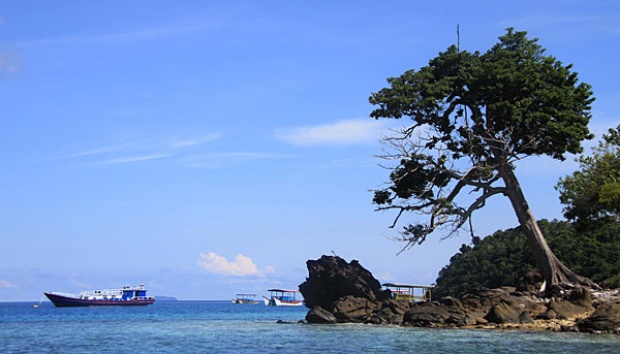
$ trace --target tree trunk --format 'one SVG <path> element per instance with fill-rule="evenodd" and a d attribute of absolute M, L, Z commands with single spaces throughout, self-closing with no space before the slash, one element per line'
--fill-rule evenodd
<path fill-rule="evenodd" d="M 501 168 L 500 173 L 507 189 L 506 195 L 509 199 L 518 218 L 521 227 L 527 239 L 532 252 L 534 261 L 536 266 L 542 274 L 544 281 L 541 291 L 549 294 L 563 285 L 580 285 L 595 288 L 599 286 L 589 279 L 578 275 L 573 272 L 557 258 L 548 245 L 526 200 L 519 183 L 514 173 L 513 169 L 510 165 L 506 165 Z"/>

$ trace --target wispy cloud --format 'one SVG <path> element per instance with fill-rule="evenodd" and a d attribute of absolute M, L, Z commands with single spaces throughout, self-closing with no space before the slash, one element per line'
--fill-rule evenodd
<path fill-rule="evenodd" d="M 14 74 L 19 71 L 20 66 L 17 56 L 7 51 L 0 51 L 0 76 L 9 75 Z"/>
<path fill-rule="evenodd" d="M 176 23 L 163 25 L 156 27 L 137 29 L 114 33 L 86 34 L 82 34 L 59 37 L 45 38 L 28 40 L 17 43 L 22 46 L 43 46 L 69 44 L 108 43 L 118 43 L 142 41 L 153 40 L 168 37 L 179 36 L 198 32 L 214 28 L 218 28 L 222 25 L 220 22 L 212 20 L 192 20 L 194 21 Z"/>
<path fill-rule="evenodd" d="M 6 280 L 2 279 L 0 279 L 0 289 L 13 289 L 18 287 L 16 286 L 10 282 Z"/>
<path fill-rule="evenodd" d="M 135 147 L 135 143 L 124 143 L 120 144 L 91 149 L 84 150 L 67 155 L 65 158 L 78 158 L 104 154 L 117 152 L 121 151 L 125 151 L 132 147 Z"/>
<path fill-rule="evenodd" d="M 220 139 L 223 135 L 214 133 L 198 137 L 175 139 L 137 140 L 108 145 L 103 147 L 87 149 L 66 155 L 60 159 L 72 160 L 77 162 L 82 165 L 94 166 L 101 165 L 126 164 L 167 158 L 179 155 L 185 149 L 189 149 L 195 147 Z"/>
<path fill-rule="evenodd" d="M 272 153 L 260 152 L 245 152 L 242 151 L 238 152 L 224 152 L 204 154 L 199 157 L 204 158 L 237 158 L 260 159 L 267 159 L 284 158 L 288 158 L 293 157 L 293 155 L 287 154 Z"/>
<path fill-rule="evenodd" d="M 280 129 L 276 131 L 276 136 L 281 139 L 295 145 L 305 146 L 310 145 L 320 145 L 324 144 L 331 145 L 349 145 L 379 141 L 380 133 L 386 125 L 385 121 L 380 121 L 368 119 L 351 119 L 328 124 L 291 128 Z"/>
<path fill-rule="evenodd" d="M 89 165 L 104 165 L 119 164 L 123 164 L 139 162 L 153 160 L 166 158 L 172 156 L 171 154 L 149 154 L 151 155 L 133 156 L 123 157 L 110 159 L 89 163 Z"/>
<path fill-rule="evenodd" d="M 187 165 L 196 168 L 204 168 L 209 169 L 233 166 L 258 160 L 268 160 L 287 159 L 296 157 L 295 155 L 287 154 L 264 152 L 238 151 L 240 152 L 218 152 L 198 154 L 184 158 L 182 162 Z"/>
<path fill-rule="evenodd" d="M 199 138 L 185 139 L 181 139 L 170 142 L 170 146 L 176 149 L 183 148 L 200 145 L 221 139 L 224 135 L 217 133 L 213 133 Z"/>
<path fill-rule="evenodd" d="M 224 257 L 212 252 L 205 253 L 200 253 L 198 258 L 196 261 L 196 265 L 210 273 L 221 275 L 225 275 L 238 277 L 255 276 L 262 275 L 250 257 L 240 254 L 236 256 L 234 261 L 229 261 Z M 267 266 L 264 271 L 272 273 L 276 271 L 270 266 Z"/>

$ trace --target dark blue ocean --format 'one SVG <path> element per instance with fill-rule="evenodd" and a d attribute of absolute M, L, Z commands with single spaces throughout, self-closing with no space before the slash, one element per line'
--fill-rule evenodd
<path fill-rule="evenodd" d="M 223 301 L 161 301 L 147 307 L 67 308 L 55 308 L 50 302 L 43 302 L 37 310 L 33 308 L 34 303 L 0 303 L 0 353 L 262 353 L 392 353 L 589 353 L 620 353 L 620 336 L 565 333 L 531 333 L 512 331 L 425 329 L 391 326 L 359 325 L 313 325 L 297 323 L 305 317 L 306 307 L 269 307 L 262 305 L 236 305 Z"/>

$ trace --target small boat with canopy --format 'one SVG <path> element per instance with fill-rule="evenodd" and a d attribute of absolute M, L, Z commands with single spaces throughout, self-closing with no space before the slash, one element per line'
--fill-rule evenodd
<path fill-rule="evenodd" d="M 300 292 L 296 290 L 274 289 L 269 289 L 270 295 L 269 299 L 263 295 L 263 299 L 266 306 L 299 306 L 303 305 L 303 300 L 296 297 Z"/>
<path fill-rule="evenodd" d="M 241 294 L 236 294 L 236 298 L 232 299 L 232 303 L 235 304 L 257 304 L 260 302 L 259 301 L 255 299 L 256 295 L 257 294 L 247 294 L 239 293 Z"/>

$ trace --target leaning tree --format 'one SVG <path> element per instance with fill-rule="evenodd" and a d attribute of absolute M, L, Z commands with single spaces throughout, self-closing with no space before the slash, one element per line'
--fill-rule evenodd
<path fill-rule="evenodd" d="M 450 47 L 417 71 L 411 69 L 398 77 L 388 78 L 389 87 L 372 94 L 368 100 L 377 107 L 370 113 L 373 118 L 410 118 L 412 122 L 385 139 L 389 153 L 381 157 L 397 161 L 390 168 L 390 181 L 385 188 L 374 191 L 373 201 L 379 210 L 396 210 L 397 214 L 391 227 L 395 227 L 404 213 L 415 212 L 426 215 L 426 223 L 408 223 L 400 233 L 406 249 L 425 241 L 428 235 L 442 229 L 449 235 L 464 227 L 471 227 L 472 214 L 485 206 L 487 200 L 496 195 L 503 195 L 509 199 L 533 253 L 536 265 L 545 280 L 541 290 L 548 292 L 566 284 L 597 286 L 589 280 L 574 273 L 558 260 L 548 245 L 527 202 L 515 173 L 515 162 L 529 156 L 546 155 L 562 161 L 565 153 L 582 152 L 581 141 L 593 138 L 587 126 L 591 117 L 590 110 L 593 99 L 590 85 L 578 81 L 577 74 L 571 71 L 572 65 L 564 65 L 553 57 L 547 55 L 536 39 L 527 39 L 527 33 L 509 28 L 494 46 L 485 53 L 463 51 L 455 46 Z"/>

